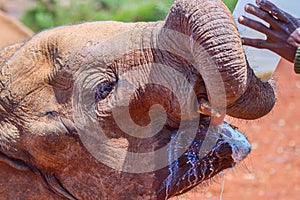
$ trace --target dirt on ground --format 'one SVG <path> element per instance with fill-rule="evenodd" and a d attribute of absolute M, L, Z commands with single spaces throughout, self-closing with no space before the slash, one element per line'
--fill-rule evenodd
<path fill-rule="evenodd" d="M 253 149 L 249 157 L 244 162 L 234 169 L 227 171 L 224 175 L 224 190 L 222 194 L 223 178 L 217 178 L 211 185 L 185 195 L 177 198 L 182 200 L 186 199 L 197 200 L 214 200 L 221 199 L 220 194 L 223 200 L 267 200 L 271 199 L 280 200 L 293 200 L 300 199 L 300 107 L 300 76 L 293 73 L 293 65 L 282 60 L 274 75 L 277 85 L 277 95 L 278 99 L 275 107 L 270 114 L 258 120 L 252 121 L 243 121 L 229 118 L 228 120 L 238 127 L 243 132 L 247 135 L 252 144 Z M 27 37 L 30 32 L 24 32 L 23 27 L 20 28 L 19 24 L 0 15 L 0 47 L 9 42 L 20 40 Z"/>

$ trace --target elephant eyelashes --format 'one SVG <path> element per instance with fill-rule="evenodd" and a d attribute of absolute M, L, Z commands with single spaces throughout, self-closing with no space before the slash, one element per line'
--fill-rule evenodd
<path fill-rule="evenodd" d="M 55 111 L 47 111 L 46 113 L 45 111 L 45 116 L 50 117 L 48 118 L 52 118 L 55 117 L 59 115 L 59 113 Z"/>
<path fill-rule="evenodd" d="M 115 84 L 114 82 L 104 81 L 106 82 L 102 82 L 98 84 L 95 88 L 95 101 L 98 102 L 106 98 L 112 90 Z"/>

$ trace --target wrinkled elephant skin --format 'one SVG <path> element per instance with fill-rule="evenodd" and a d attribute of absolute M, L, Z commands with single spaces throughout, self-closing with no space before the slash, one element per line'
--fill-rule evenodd
<path fill-rule="evenodd" d="M 219 117 L 225 113 L 234 117 L 246 119 L 256 119 L 265 115 L 271 110 L 275 102 L 274 91 L 270 83 L 264 83 L 257 78 L 247 63 L 237 29 L 229 11 L 220 0 L 175 0 L 169 13 L 164 21 L 147 23 L 93 22 L 58 27 L 38 33 L 25 42 L 8 46 L 0 51 L 0 199 L 107 199 L 111 200 L 140 199 L 166 199 L 184 193 L 228 168 L 234 167 L 248 155 L 251 148 L 247 138 L 234 127 L 224 122 L 219 125 L 210 125 L 212 117 Z"/>

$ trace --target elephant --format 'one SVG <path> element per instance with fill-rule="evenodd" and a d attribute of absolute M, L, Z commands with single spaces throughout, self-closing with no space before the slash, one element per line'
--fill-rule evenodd
<path fill-rule="evenodd" d="M 235 166 L 251 152 L 251 146 L 246 137 L 235 127 L 224 121 L 220 123 L 212 123 L 213 119 L 218 118 L 224 114 L 237 118 L 252 120 L 262 117 L 271 111 L 276 101 L 274 85 L 271 81 L 263 82 L 256 76 L 248 64 L 236 26 L 230 12 L 221 0 L 175 0 L 165 20 L 156 22 L 142 22 L 128 23 L 109 21 L 86 22 L 77 24 L 60 26 L 37 33 L 29 39 L 1 49 L 0 54 L 1 73 L 0 78 L 0 199 L 125 199 L 167 199 L 184 193 L 218 175 L 222 171 Z"/>

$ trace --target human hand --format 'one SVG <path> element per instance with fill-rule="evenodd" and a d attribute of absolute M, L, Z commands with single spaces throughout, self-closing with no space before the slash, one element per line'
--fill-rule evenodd
<path fill-rule="evenodd" d="M 266 39 L 241 38 L 244 45 L 252 46 L 252 47 L 268 49 L 276 53 L 290 62 L 294 62 L 294 59 L 297 49 L 300 45 L 300 20 L 280 9 L 272 3 L 266 0 L 255 0 L 258 7 L 249 3 L 245 7 L 245 11 L 263 20 L 269 24 L 269 27 L 260 22 L 256 21 L 244 16 L 238 18 L 239 23 L 253 29 L 266 35 Z"/>

